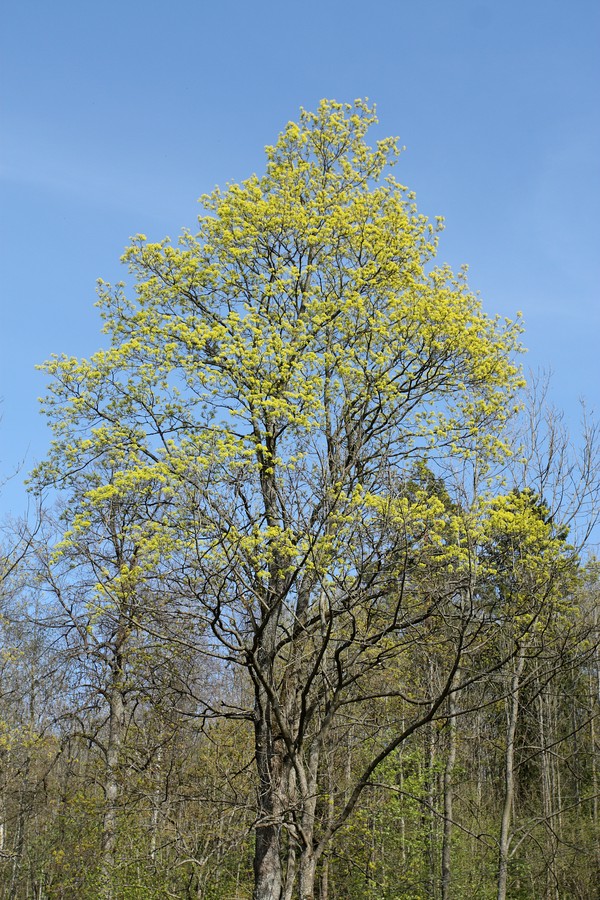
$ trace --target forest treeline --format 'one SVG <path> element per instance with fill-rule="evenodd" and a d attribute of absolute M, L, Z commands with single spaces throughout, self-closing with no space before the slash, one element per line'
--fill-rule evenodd
<path fill-rule="evenodd" d="M 267 151 L 266 173 L 205 197 L 198 233 L 154 244 L 139 234 L 125 255 L 130 282 L 98 285 L 107 346 L 87 360 L 59 355 L 44 365 L 50 383 L 43 407 L 53 431 L 52 446 L 29 480 L 37 511 L 30 522 L 5 529 L 2 556 L 0 739 L 0 897 L 12 900 L 131 900 L 167 898 L 254 900 L 594 900 L 600 880 L 600 647 L 599 622 L 600 566 L 589 549 L 600 501 L 599 431 L 588 420 L 573 440 L 547 402 L 544 383 L 526 385 L 517 361 L 521 323 L 489 316 L 465 278 L 434 262 L 439 228 L 417 212 L 413 195 L 390 175 L 397 152 L 395 139 L 364 140 L 377 119 L 368 104 L 323 101 L 315 113 L 303 112 Z"/>

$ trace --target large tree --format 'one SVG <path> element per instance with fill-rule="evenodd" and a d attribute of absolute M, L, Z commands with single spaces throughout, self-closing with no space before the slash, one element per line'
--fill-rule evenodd
<path fill-rule="evenodd" d="M 110 345 L 87 360 L 58 356 L 45 366 L 53 381 L 44 407 L 56 431 L 52 451 L 35 476 L 40 484 L 56 484 L 81 498 L 66 540 L 81 540 L 93 517 L 88 510 L 160 483 L 165 501 L 156 524 L 140 532 L 136 560 L 178 559 L 168 567 L 172 602 L 195 600 L 195 627 L 206 651 L 246 672 L 249 685 L 216 704 L 207 696 L 205 715 L 247 716 L 254 723 L 256 784 L 255 899 L 272 900 L 292 895 L 298 871 L 301 900 L 313 897 L 316 866 L 332 835 L 346 821 L 379 762 L 416 729 L 431 720 L 453 687 L 473 618 L 467 594 L 472 580 L 465 520 L 423 485 L 414 488 L 414 461 L 478 454 L 480 461 L 502 449 L 501 432 L 521 379 L 514 359 L 520 324 L 487 316 L 463 275 L 434 264 L 438 228 L 417 212 L 413 195 L 389 174 L 398 152 L 394 138 L 367 145 L 366 133 L 376 122 L 374 111 L 361 101 L 348 106 L 324 100 L 315 113 L 302 112 L 298 123 L 290 123 L 267 153 L 266 173 L 206 196 L 197 234 L 155 244 L 138 235 L 124 257 L 136 284 L 132 297 L 124 284 L 100 286 L 100 301 Z M 349 792 L 320 820 L 322 752 L 336 726 L 367 696 L 373 708 L 371 751 Z M 410 670 L 411 647 L 447 648 L 436 686 L 400 691 L 399 675 Z M 403 711 L 384 729 L 379 698 L 395 696 Z M 82 472 L 90 476 L 87 490 L 81 491 Z"/>

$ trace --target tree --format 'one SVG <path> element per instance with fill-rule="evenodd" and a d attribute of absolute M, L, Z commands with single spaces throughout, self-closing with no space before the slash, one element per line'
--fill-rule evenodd
<path fill-rule="evenodd" d="M 547 404 L 548 378 L 532 378 L 527 404 L 518 421 L 518 452 L 510 466 L 516 488 L 506 496 L 496 498 L 491 506 L 483 552 L 486 567 L 491 574 L 502 631 L 515 647 L 507 675 L 510 686 L 506 698 L 506 743 L 504 765 L 505 784 L 498 850 L 498 899 L 506 898 L 510 857 L 522 843 L 523 837 L 511 848 L 517 765 L 517 732 L 523 709 L 535 704 L 538 712 L 538 736 L 542 810 L 536 814 L 536 821 L 545 825 L 549 846 L 544 863 L 547 896 L 558 896 L 559 884 L 555 869 L 561 814 L 561 790 L 549 786 L 555 776 L 549 763 L 551 752 L 562 745 L 555 722 L 545 720 L 546 686 L 558 683 L 558 674 L 565 668 L 590 665 L 585 661 L 589 651 L 589 629 L 581 623 L 576 596 L 581 567 L 580 555 L 598 520 L 600 462 L 597 425 L 584 414 L 578 443 L 574 445 L 565 427 L 562 416 Z M 526 687 L 530 688 L 529 703 L 523 703 L 520 697 Z M 532 697 L 530 681 L 537 685 Z M 574 726 L 570 734 L 576 737 L 578 728 Z M 555 731 L 552 739 L 545 733 Z"/>
<path fill-rule="evenodd" d="M 232 698 L 217 710 L 206 700 L 206 714 L 248 717 L 254 725 L 256 786 L 255 900 L 277 900 L 297 867 L 301 900 L 313 897 L 316 866 L 333 834 L 345 823 L 379 763 L 414 731 L 430 721 L 452 688 L 469 620 L 453 603 L 467 574 L 460 572 L 424 587 L 421 569 L 432 555 L 442 559 L 447 519 L 442 502 L 425 490 L 407 493 L 406 484 L 413 461 L 477 452 L 482 460 L 502 449 L 501 431 L 521 381 L 514 359 L 520 324 L 488 317 L 461 274 L 433 265 L 438 227 L 417 212 L 413 196 L 388 173 L 398 151 L 390 137 L 369 148 L 365 134 L 376 122 L 374 111 L 360 100 L 349 106 L 323 100 L 316 113 L 303 112 L 267 151 L 266 173 L 205 197 L 197 235 L 186 232 L 176 245 L 136 238 L 124 257 L 135 280 L 135 299 L 127 298 L 125 285 L 100 284 L 100 303 L 111 345 L 87 360 L 58 356 L 45 365 L 52 382 L 44 407 L 56 433 L 52 451 L 35 475 L 39 485 L 57 484 L 68 493 L 83 475 L 90 478 L 83 505 L 94 506 L 161 482 L 171 501 L 154 528 L 140 535 L 140 558 L 180 558 L 182 565 L 172 584 L 173 603 L 196 601 L 196 631 L 211 634 L 210 652 L 224 663 L 242 668 L 251 682 L 251 704 Z M 456 625 L 439 688 L 405 699 L 405 727 L 373 728 L 380 735 L 345 801 L 320 821 L 322 753 L 335 722 L 356 703 L 399 694 L 396 676 L 417 640 L 435 640 L 436 630 L 449 616 Z M 69 541 L 85 535 L 87 517 L 75 514 Z M 112 480 L 101 479 L 96 463 L 108 460 Z"/>
<path fill-rule="evenodd" d="M 487 569 L 492 598 L 492 612 L 509 643 L 510 651 L 501 650 L 509 660 L 508 687 L 506 694 L 506 741 L 504 765 L 504 788 L 498 850 L 498 900 L 506 899 L 511 828 L 515 796 L 515 759 L 516 737 L 524 675 L 528 659 L 541 655 L 543 644 L 549 641 L 548 634 L 556 625 L 556 620 L 570 610 L 569 595 L 575 585 L 576 563 L 571 548 L 565 545 L 566 529 L 556 528 L 549 511 L 541 499 L 529 489 L 496 498 L 492 504 L 487 524 L 487 547 L 484 544 L 482 565 Z"/>
<path fill-rule="evenodd" d="M 139 794 L 142 772 L 161 768 L 156 762 L 177 733 L 179 721 L 174 709 L 181 706 L 182 695 L 189 701 L 196 672 L 185 640 L 180 640 L 172 652 L 176 629 L 165 611 L 166 574 L 151 540 L 161 520 L 165 503 L 161 482 L 149 482 L 129 492 L 111 493 L 101 502 L 88 503 L 90 472 L 86 478 L 71 478 L 69 502 L 63 508 L 61 519 L 74 525 L 64 540 L 60 540 L 60 522 L 46 516 L 45 528 L 31 543 L 29 577 L 45 600 L 37 621 L 52 638 L 56 667 L 72 673 L 66 708 L 55 724 L 63 733 L 63 743 L 94 751 L 93 777 L 101 796 L 94 801 L 99 821 L 98 871 L 87 868 L 94 895 L 107 900 L 117 896 L 126 866 L 119 844 L 126 812 L 141 802 L 132 789 L 132 775 L 135 771 Z M 99 459 L 94 470 L 95 481 L 110 485 L 115 473 Z M 156 844 L 158 804 L 154 802 L 151 847 Z M 143 748 L 139 742 L 140 732 L 145 732 Z M 147 711 L 152 706 L 151 724 Z"/>

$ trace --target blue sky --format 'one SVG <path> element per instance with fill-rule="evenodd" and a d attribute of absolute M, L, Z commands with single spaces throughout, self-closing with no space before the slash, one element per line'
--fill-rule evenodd
<path fill-rule="evenodd" d="M 313 108 L 323 96 L 343 101 L 366 96 L 377 103 L 381 136 L 394 133 L 406 147 L 396 177 L 416 191 L 420 211 L 447 219 L 438 259 L 470 266 L 470 285 L 481 292 L 488 312 L 511 316 L 522 309 L 525 319 L 526 366 L 554 370 L 553 398 L 576 425 L 578 397 L 599 408 L 600 258 L 598 215 L 600 196 L 600 5 L 594 0 L 503 0 L 370 1 L 306 0 L 302 3 L 268 0 L 181 0 L 176 4 L 129 0 L 89 3 L 72 0 L 6 0 L 0 39 L 1 341 L 0 473 L 6 478 L 21 462 L 23 473 L 43 456 L 50 438 L 36 403 L 45 381 L 33 367 L 53 353 L 89 355 L 103 343 L 94 304 L 96 279 L 120 280 L 118 260 L 131 235 L 141 231 L 156 239 L 194 225 L 199 194 L 263 169 L 263 148 L 302 107 Z M 0 512 L 22 513 L 26 500 L 18 475 L 1 490 Z"/>

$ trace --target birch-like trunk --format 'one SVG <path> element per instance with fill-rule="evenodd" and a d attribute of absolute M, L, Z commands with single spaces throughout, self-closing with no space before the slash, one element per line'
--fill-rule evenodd
<path fill-rule="evenodd" d="M 156 770 L 155 783 L 152 792 L 152 808 L 150 828 L 150 857 L 154 865 L 156 861 L 157 848 L 161 806 L 161 797 L 162 787 L 161 780 L 163 756 L 163 747 L 159 746 L 156 757 Z"/>

